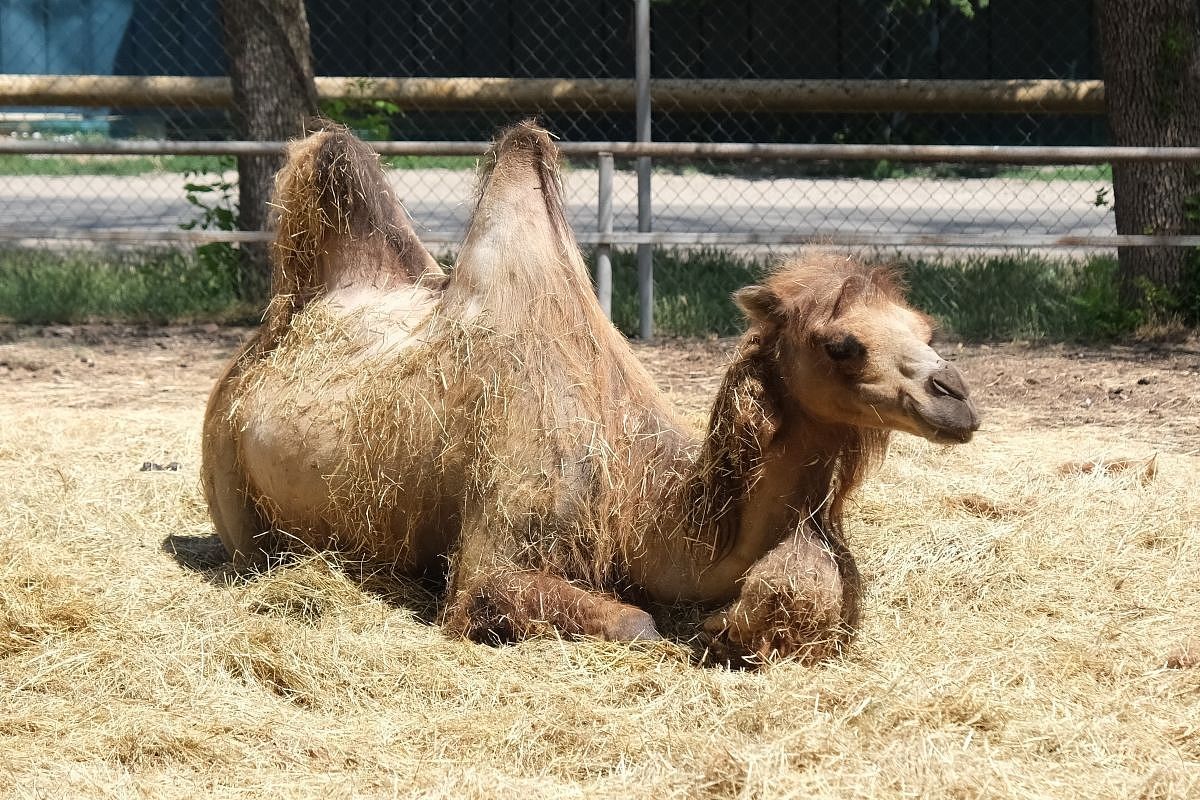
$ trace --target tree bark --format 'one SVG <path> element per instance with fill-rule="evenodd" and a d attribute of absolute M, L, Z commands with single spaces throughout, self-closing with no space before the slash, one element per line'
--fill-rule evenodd
<path fill-rule="evenodd" d="M 1200 4 L 1195 0 L 1097 0 L 1108 120 L 1113 144 L 1124 146 L 1194 146 L 1200 143 Z M 1192 234 L 1200 232 L 1200 165 L 1184 163 L 1113 164 L 1114 199 L 1117 229 L 1120 234 Z M 1144 279 L 1172 291 L 1180 290 L 1189 256 L 1186 248 L 1119 248 L 1123 299 L 1138 304 L 1145 302 Z"/>
<path fill-rule="evenodd" d="M 249 140 L 285 140 L 303 135 L 307 124 L 318 112 L 311 51 L 310 32 L 303 0 L 220 0 L 234 106 L 233 117 L 238 137 Z M 274 175 L 283 164 L 282 156 L 239 156 L 239 226 L 245 230 L 265 230 Z M 243 245 L 243 269 L 242 292 L 245 299 L 263 300 L 270 285 L 270 267 L 267 247 L 261 244 Z"/>

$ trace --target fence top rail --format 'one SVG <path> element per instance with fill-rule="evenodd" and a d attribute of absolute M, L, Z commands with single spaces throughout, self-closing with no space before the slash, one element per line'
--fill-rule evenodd
<path fill-rule="evenodd" d="M 649 84 L 655 106 L 680 111 L 850 113 L 880 112 L 955 113 L 1103 114 L 1105 88 L 1100 80 L 1028 79 L 949 80 L 939 79 L 832 80 L 822 79 L 659 79 Z M 636 100 L 635 83 L 632 79 L 457 77 L 383 77 L 317 76 L 314 85 L 320 99 L 387 100 L 404 110 L 545 109 L 634 110 Z M 0 106 L 230 107 L 234 95 L 228 77 L 0 74 Z"/>
<path fill-rule="evenodd" d="M 920 162 L 1022 164 L 1098 164 L 1115 162 L 1200 162 L 1200 147 L 1125 147 L 821 144 L 642 142 L 558 142 L 558 148 L 564 155 L 593 157 L 601 153 L 630 158 L 646 156 L 663 159 L 682 159 L 831 161 L 882 160 Z M 9 137 L 0 141 L 0 153 L 36 155 L 173 155 L 262 156 L 282 154 L 285 142 L 243 141 L 114 140 L 102 141 L 60 141 Z M 369 143 L 380 155 L 429 156 L 479 156 L 487 150 L 489 142 L 411 141 L 381 141 Z"/>

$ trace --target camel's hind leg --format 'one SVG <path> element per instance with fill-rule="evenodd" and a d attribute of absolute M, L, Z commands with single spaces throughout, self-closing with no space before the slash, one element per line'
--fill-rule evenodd
<path fill-rule="evenodd" d="M 237 463 L 235 442 L 228 430 L 211 435 L 206 431 L 202 472 L 202 481 L 213 525 L 232 562 L 238 566 L 264 567 L 267 560 L 266 537 L 260 515 L 247 495 L 244 478 Z"/>
<path fill-rule="evenodd" d="M 203 427 L 201 479 L 214 528 L 233 563 L 239 566 L 265 567 L 268 553 L 265 527 L 256 507 L 247 492 L 248 482 L 239 460 L 235 432 L 229 418 L 230 403 L 237 384 L 237 372 L 242 356 L 256 344 L 253 340 L 231 363 L 216 385 L 209 399 Z"/>

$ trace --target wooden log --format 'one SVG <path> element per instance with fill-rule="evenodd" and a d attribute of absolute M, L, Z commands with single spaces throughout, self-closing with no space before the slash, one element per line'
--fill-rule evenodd
<path fill-rule="evenodd" d="M 122 106 L 135 107 L 174 106 L 225 108 L 232 104 L 232 93 L 228 78 L 203 78 L 168 76 L 35 75 L 22 75 L 0 74 L 0 106 L 69 106 L 92 107 Z"/>
<path fill-rule="evenodd" d="M 1099 81 L 1036 80 L 945 81 L 941 80 L 661 80 L 652 83 L 652 103 L 660 111 L 706 111 L 844 113 L 899 111 L 918 113 L 1015 113 L 1100 114 L 1104 112 L 1103 84 Z M 633 111 L 636 101 L 633 80 L 603 79 L 425 78 L 387 78 L 317 77 L 316 82 L 320 99 L 385 99 L 405 110 L 452 110 L 497 109 L 532 111 L 543 109 Z M 233 101 L 228 79 L 217 77 L 53 75 L 0 75 L 0 106 L 228 107 Z"/>

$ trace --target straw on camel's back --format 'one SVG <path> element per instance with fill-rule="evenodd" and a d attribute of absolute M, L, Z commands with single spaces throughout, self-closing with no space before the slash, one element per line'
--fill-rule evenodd
<path fill-rule="evenodd" d="M 348 137 L 331 135 L 294 150 L 288 169 L 280 176 L 277 284 L 292 290 L 275 300 L 292 314 L 277 344 L 267 356 L 246 367 L 232 412 L 241 434 L 241 461 L 253 478 L 249 487 L 263 521 L 312 547 L 335 546 L 408 567 L 436 568 L 438 557 L 454 553 L 467 572 L 483 570 L 493 563 L 551 568 L 596 585 L 610 583 L 622 532 L 644 531 L 646 521 L 628 518 L 642 506 L 628 502 L 629 480 L 644 481 L 643 469 L 677 423 L 624 341 L 596 310 L 586 270 L 563 215 L 555 152 L 544 131 L 523 125 L 502 138 L 486 159 L 473 222 L 451 276 L 434 282 L 429 304 L 416 308 L 398 302 L 430 279 L 371 240 L 381 238 L 378 205 L 355 199 L 377 183 L 360 176 L 375 157 Z M 478 541 L 452 533 L 469 524 L 487 534 Z"/>

